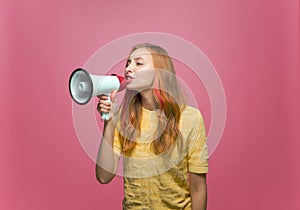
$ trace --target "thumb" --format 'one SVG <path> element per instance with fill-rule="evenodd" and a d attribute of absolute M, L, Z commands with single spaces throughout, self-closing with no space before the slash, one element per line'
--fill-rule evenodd
<path fill-rule="evenodd" d="M 115 90 L 111 92 L 110 95 L 111 101 L 114 101 L 115 96 L 117 92 L 117 90 Z"/>

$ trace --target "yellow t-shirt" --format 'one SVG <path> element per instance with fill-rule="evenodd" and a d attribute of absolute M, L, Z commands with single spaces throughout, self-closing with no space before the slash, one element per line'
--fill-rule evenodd
<path fill-rule="evenodd" d="M 127 154 L 123 155 L 124 194 L 123 207 L 125 209 L 191 209 L 191 201 L 188 182 L 188 172 L 197 173 L 208 173 L 208 154 L 206 140 L 206 135 L 204 122 L 201 114 L 199 110 L 187 105 L 185 109 L 182 113 L 179 126 L 183 139 L 181 146 L 176 140 L 169 152 L 158 155 L 155 155 L 150 146 L 157 127 L 158 120 L 157 111 L 152 111 L 142 108 L 141 135 L 136 140 L 137 143 L 130 155 Z M 119 130 L 117 125 L 114 139 L 113 150 L 117 155 L 121 156 L 121 145 L 119 139 Z"/>

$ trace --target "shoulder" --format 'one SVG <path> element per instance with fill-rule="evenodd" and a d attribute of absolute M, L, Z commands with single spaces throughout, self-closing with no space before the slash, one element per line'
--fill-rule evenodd
<path fill-rule="evenodd" d="M 181 128 L 192 129 L 192 131 L 195 127 L 195 129 L 204 128 L 205 126 L 204 120 L 202 114 L 200 110 L 194 107 L 190 106 L 186 106 L 184 110 L 182 112 L 180 121 L 181 123 Z"/>
<path fill-rule="evenodd" d="M 199 109 L 196 108 L 191 106 L 186 106 L 184 110 L 182 112 L 182 118 L 187 118 L 191 120 L 201 120 L 199 121 L 203 120 L 203 118 L 202 114 Z"/>

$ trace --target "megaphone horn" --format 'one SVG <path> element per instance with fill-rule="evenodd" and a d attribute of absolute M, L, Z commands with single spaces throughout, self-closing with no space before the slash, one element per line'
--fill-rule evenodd
<path fill-rule="evenodd" d="M 104 94 L 108 95 L 110 102 L 110 93 L 115 90 L 122 91 L 126 86 L 126 82 L 125 78 L 119 75 L 114 74 L 110 76 L 102 76 L 89 74 L 86 70 L 81 68 L 76 68 L 72 73 L 69 80 L 69 88 L 70 94 L 73 100 L 78 104 L 83 105 L 89 102 L 92 97 L 99 95 Z M 102 115 L 103 120 L 108 120 L 109 114 L 106 115 Z"/>

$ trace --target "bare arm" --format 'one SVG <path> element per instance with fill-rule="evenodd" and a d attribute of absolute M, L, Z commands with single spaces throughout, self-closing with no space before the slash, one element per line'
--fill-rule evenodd
<path fill-rule="evenodd" d="M 96 169 L 96 177 L 98 181 L 102 184 L 106 184 L 110 182 L 114 177 L 116 173 L 118 166 L 119 160 L 119 156 L 114 153 L 113 150 L 113 142 L 115 127 L 115 125 L 112 119 L 112 115 L 111 113 L 110 119 L 106 121 L 105 120 L 102 139 L 99 149 L 97 158 Z M 109 112 L 111 109 L 111 104 L 108 102 L 106 102 L 107 96 L 100 96 L 100 101 L 98 107 L 99 114 L 100 113 L 105 112 Z"/>
<path fill-rule="evenodd" d="M 207 202 L 207 191 L 206 178 L 206 174 L 202 174 L 190 173 L 190 190 L 192 205 L 192 210 L 206 210 Z"/>

